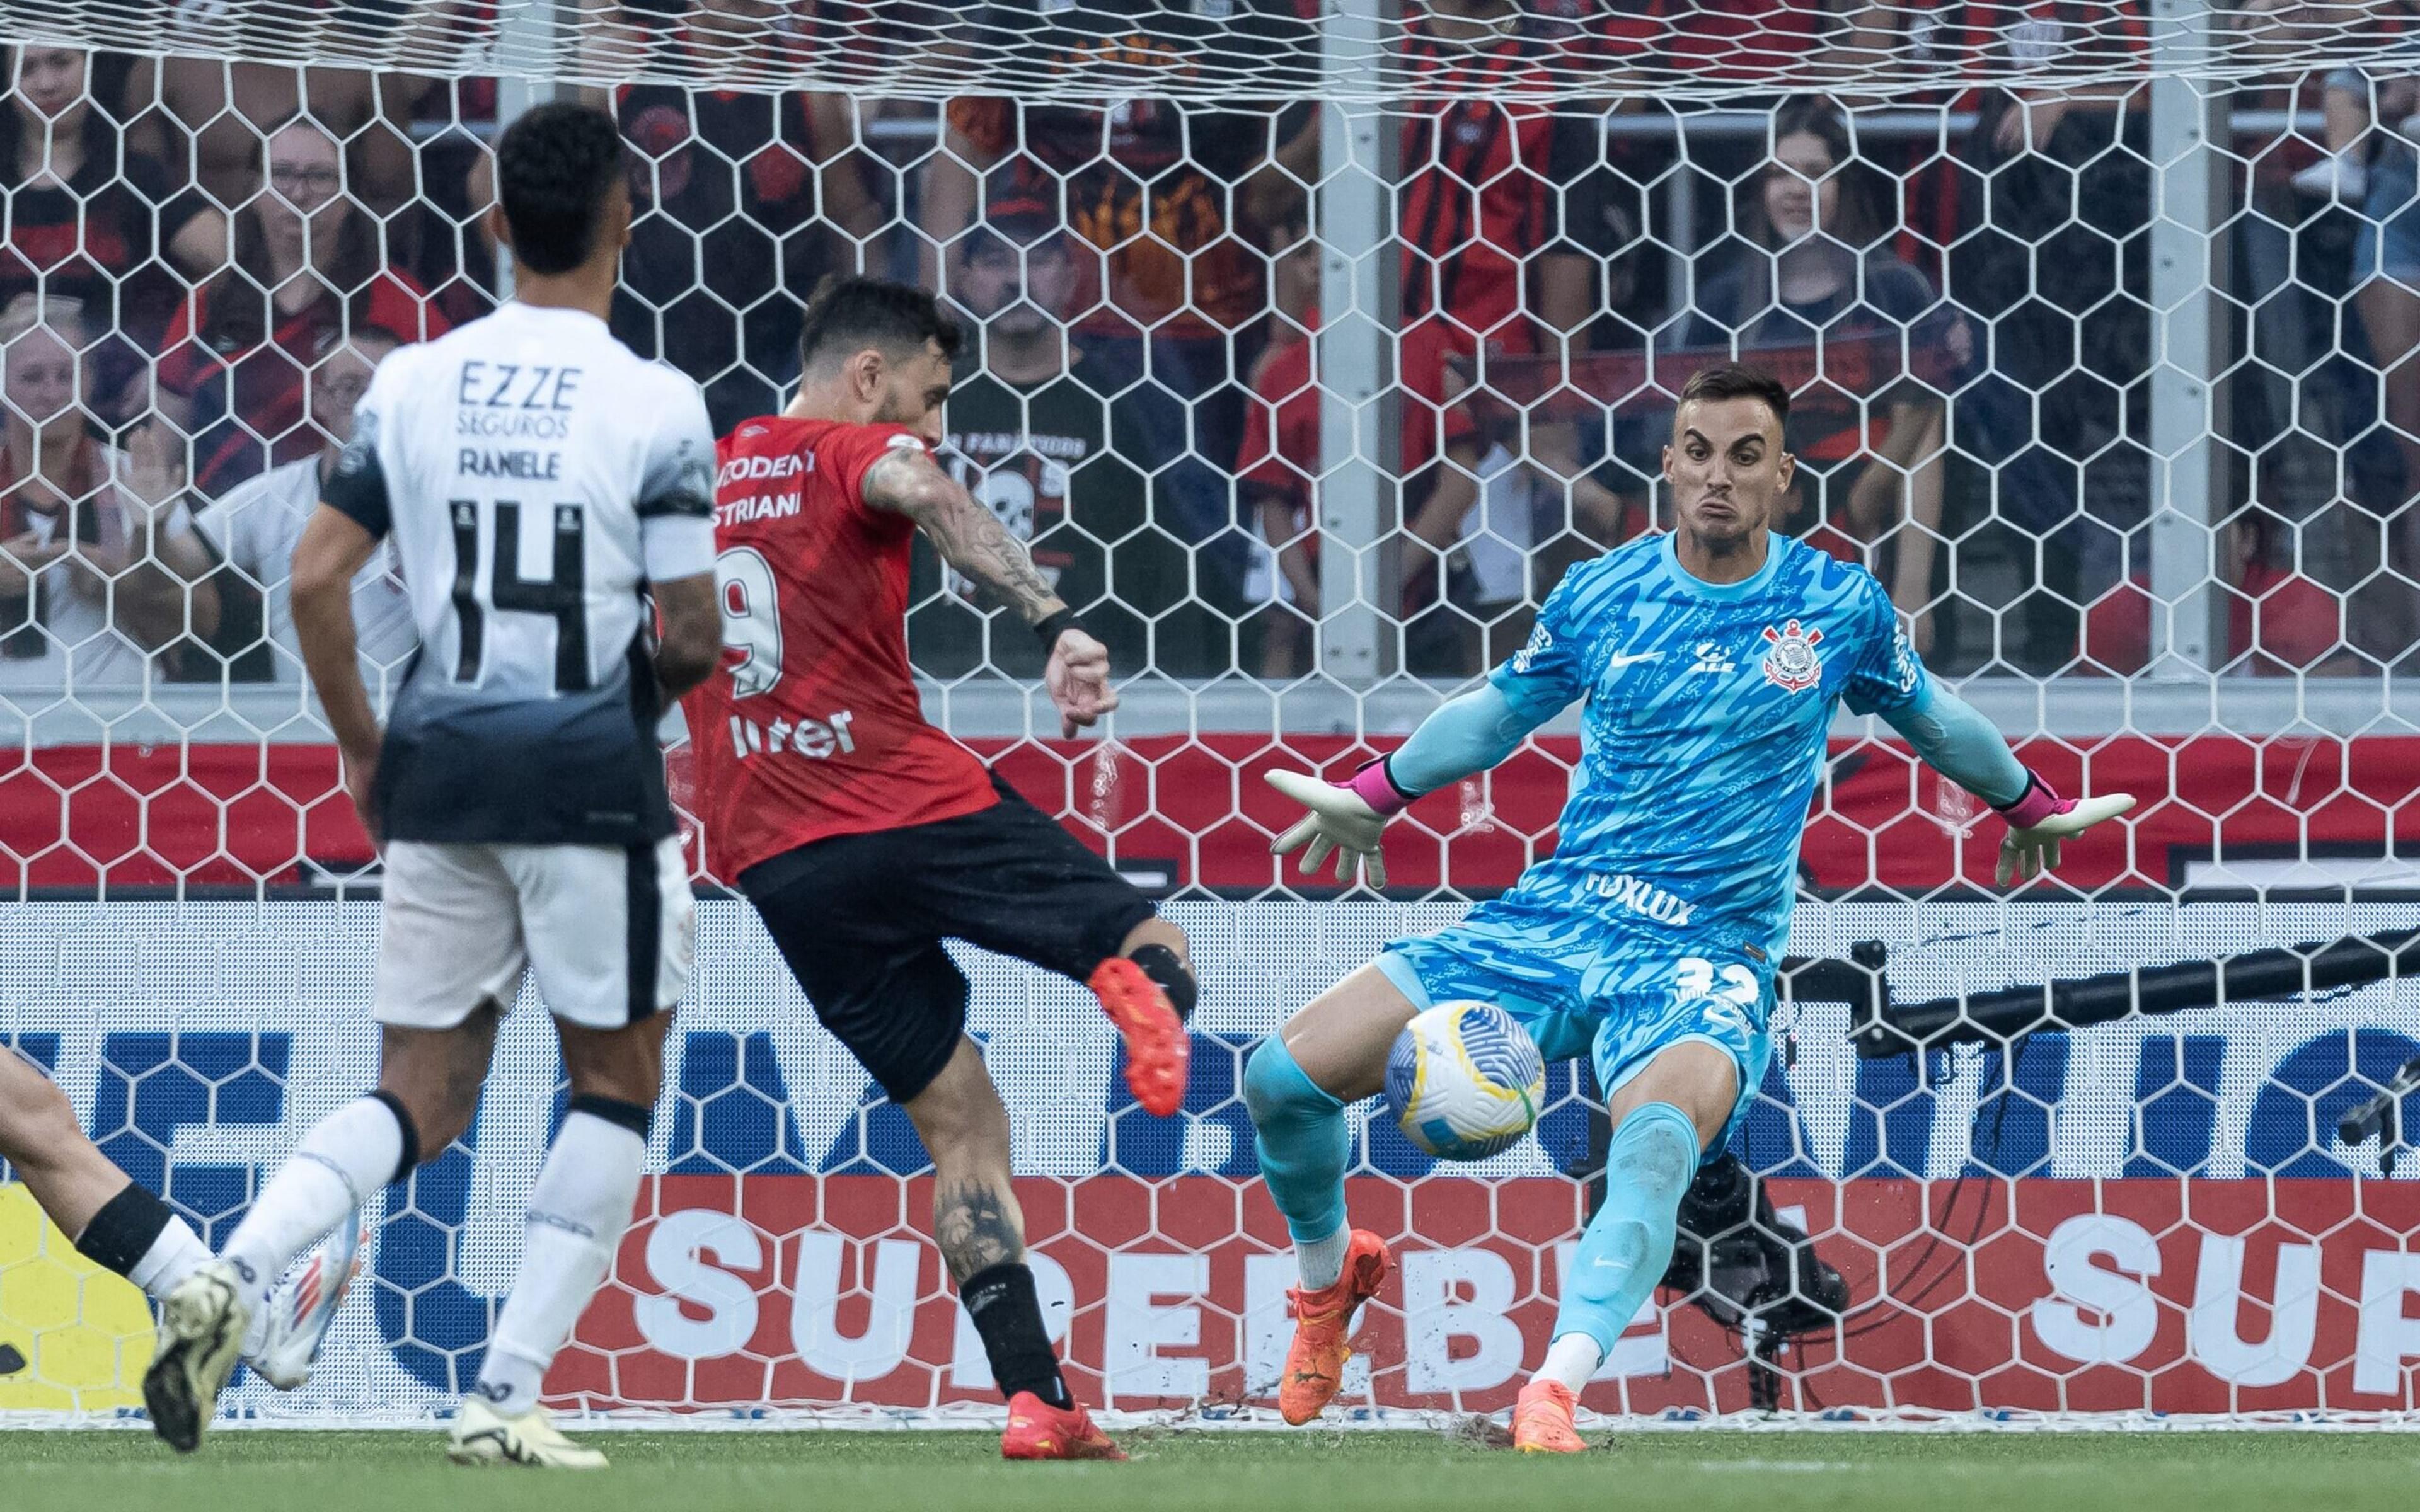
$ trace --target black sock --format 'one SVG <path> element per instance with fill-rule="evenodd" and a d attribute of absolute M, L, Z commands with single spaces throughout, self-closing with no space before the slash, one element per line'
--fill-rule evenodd
<path fill-rule="evenodd" d="M 163 1200 L 132 1180 L 100 1209 L 76 1241 L 76 1247 L 85 1257 L 122 1276 L 128 1275 L 159 1239 L 175 1216 Z"/>
<path fill-rule="evenodd" d="M 1019 1261 L 993 1265 L 963 1282 L 960 1296 L 985 1344 L 997 1385 L 1005 1398 L 1029 1390 L 1051 1406 L 1066 1408 L 1074 1406 L 1041 1317 L 1037 1294 L 1030 1268 Z"/>
<path fill-rule="evenodd" d="M 1188 1022 L 1198 999 L 1198 982 L 1171 948 L 1157 944 L 1147 944 L 1135 949 L 1129 956 L 1167 995 L 1181 1022 Z"/>

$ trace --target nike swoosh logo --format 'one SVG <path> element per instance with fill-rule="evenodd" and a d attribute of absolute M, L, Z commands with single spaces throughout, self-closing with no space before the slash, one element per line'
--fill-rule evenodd
<path fill-rule="evenodd" d="M 1611 668 L 1618 669 L 1637 663 L 1660 659 L 1661 652 L 1639 654 L 1629 654 L 1614 653 L 1610 659 Z"/>

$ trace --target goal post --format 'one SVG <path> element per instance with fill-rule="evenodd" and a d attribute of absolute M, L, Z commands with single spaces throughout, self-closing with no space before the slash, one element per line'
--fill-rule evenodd
<path fill-rule="evenodd" d="M 2155 676 L 2190 677 L 2211 666 L 2223 633 L 2215 619 L 2220 605 L 2206 588 L 2216 553 L 2213 532 L 2225 511 L 2215 423 L 2228 342 L 2220 292 L 2226 284 L 2226 248 L 2221 226 L 2226 175 L 2219 143 L 2228 138 L 2227 96 L 2200 73 L 2212 49 L 2216 21 L 2203 0 L 2157 0 L 2153 13 L 2159 24 L 2149 114 L 2157 206 L 2150 231 L 2151 301 L 2158 341 L 2151 383 L 2154 521 L 2151 549 Z"/>
<path fill-rule="evenodd" d="M 2000 822 L 1869 719 L 1840 717 L 1807 827 L 1776 1056 L 1734 1149 L 1851 1291 L 1844 1319 L 1765 1351 L 1677 1289 L 1642 1310 L 1582 1404 L 1625 1423 L 1739 1421 L 1756 1408 L 1851 1422 L 2408 1421 L 2420 1163 L 2394 1159 L 2420 995 L 2401 970 L 2259 998 L 2110 1013 L 2124 976 L 2410 930 L 2420 880 L 2420 19 L 2399 3 L 2174 0 L 465 0 L 411 5 L 7 3 L 0 149 L 0 1042 L 48 1069 L 107 1153 L 219 1239 L 305 1128 L 368 1081 L 379 872 L 295 657 L 283 607 L 287 531 L 375 363 L 509 296 L 509 266 L 478 230 L 488 145 L 523 109 L 579 91 L 617 114 L 637 209 L 613 329 L 700 382 L 721 427 L 777 406 L 796 379 L 799 299 L 828 271 L 933 270 L 969 330 L 942 453 L 1109 645 L 1124 702 L 1096 739 L 1058 740 L 1031 650 L 927 552 L 914 564 L 908 641 L 933 717 L 1153 895 L 1190 937 L 1202 985 L 1184 1112 L 1155 1121 L 1125 1097 L 1114 1036 L 1080 988 L 968 949 L 972 1026 L 1009 1107 L 1042 1304 L 1080 1395 L 1115 1412 L 1265 1426 L 1285 1339 L 1286 1236 L 1256 1177 L 1241 1067 L 1259 1038 L 1392 939 L 1446 926 L 1547 852 L 1583 751 L 1568 713 L 1496 771 L 1422 798 L 1388 834 L 1390 893 L 1340 892 L 1268 856 L 1286 815 L 1266 770 L 1350 771 L 1522 645 L 1561 572 L 1669 526 L 1660 454 L 1689 372 L 1736 356 L 1788 382 L 1802 478 L 1777 528 L 1877 573 L 1930 661 L 2058 787 L 2142 796 L 2027 891 L 1992 886 Z M 640 1216 L 549 1392 L 610 1417 L 848 1425 L 991 1421 L 985 1357 L 923 1232 L 929 1174 L 908 1123 L 823 1030 L 742 899 L 704 876 L 696 986 L 673 1027 Z M 1536 1137 L 1479 1165 L 1442 1166 L 1357 1109 L 1350 1206 L 1404 1260 L 1370 1316 L 1344 1402 L 1374 1427 L 1504 1408 L 1544 1346 L 1602 1145 L 1586 1072 L 1558 1066 Z M 306 1392 L 231 1396 L 260 1422 L 420 1422 L 459 1396 L 520 1252 L 520 1204 L 564 1091 L 539 1003 L 524 997 L 472 1134 L 384 1198 L 366 1273 Z M 87 1423 L 136 1405 L 148 1314 L 0 1187 L 0 1422 Z M 1890 999 L 1925 1009 L 1924 1046 L 1879 1057 L 1846 987 L 1879 945 Z M 372 637 L 396 586 L 372 573 L 354 600 L 380 689 L 404 673 L 411 639 Z M 2094 1015 L 2011 1035 L 2012 990 L 2086 984 Z M 1710 643 L 1707 676 L 1758 674 Z"/>

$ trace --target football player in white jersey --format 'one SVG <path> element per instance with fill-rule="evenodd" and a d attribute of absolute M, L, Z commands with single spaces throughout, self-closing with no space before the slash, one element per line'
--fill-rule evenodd
<path fill-rule="evenodd" d="M 145 1394 L 161 1437 L 190 1451 L 212 1412 L 250 1316 L 293 1255 L 465 1132 L 503 1017 L 529 968 L 555 1022 L 570 1086 L 569 1107 L 532 1192 L 521 1266 L 450 1440 L 456 1460 L 597 1469 L 605 1458 L 557 1431 L 536 1402 L 545 1371 L 605 1275 L 633 1212 L 670 1011 L 687 983 L 694 911 L 654 732 L 661 710 L 708 673 L 721 649 L 711 526 L 714 442 L 697 385 L 628 351 L 605 326 L 630 218 L 623 147 L 612 117 L 588 107 L 550 103 L 520 116 L 498 143 L 495 229 L 516 258 L 516 297 L 491 316 L 387 358 L 360 405 L 353 435 L 295 552 L 289 598 L 303 657 L 345 759 L 348 789 L 382 850 L 386 881 L 375 1010 L 382 1029 L 380 1086 L 318 1122 L 267 1185 L 225 1251 L 170 1295 Z M 381 732 L 359 674 L 349 591 L 356 573 L 392 534 L 422 644 Z"/>

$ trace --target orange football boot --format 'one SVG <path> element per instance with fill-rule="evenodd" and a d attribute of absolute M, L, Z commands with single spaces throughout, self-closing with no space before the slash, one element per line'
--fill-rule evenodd
<path fill-rule="evenodd" d="M 1094 1425 L 1080 1402 L 1065 1410 L 1052 1406 L 1032 1392 L 1019 1392 L 1009 1400 L 1009 1420 L 1001 1441 L 1001 1458 L 1011 1460 L 1126 1460 L 1126 1455 Z"/>
<path fill-rule="evenodd" d="M 1127 1058 L 1125 1079 L 1131 1094 L 1149 1112 L 1161 1118 L 1175 1114 L 1182 1106 L 1187 1079 L 1190 1042 L 1184 1024 L 1162 988 L 1133 960 L 1121 956 L 1102 961 L 1085 983 L 1124 1038 Z"/>
<path fill-rule="evenodd" d="M 1588 1449 L 1575 1425 L 1575 1398 L 1572 1391 L 1559 1381 L 1542 1379 L 1531 1381 L 1519 1392 L 1512 1420 L 1513 1446 L 1522 1453 L 1575 1453 Z"/>
<path fill-rule="evenodd" d="M 1376 1235 L 1357 1229 L 1351 1232 L 1342 1272 L 1336 1283 L 1315 1291 L 1291 1288 L 1287 1295 L 1296 1324 L 1279 1394 L 1280 1412 L 1287 1424 L 1299 1426 L 1315 1418 L 1340 1389 L 1344 1366 L 1350 1356 L 1349 1337 L 1355 1314 L 1380 1288 L 1389 1265 L 1389 1253 Z"/>

